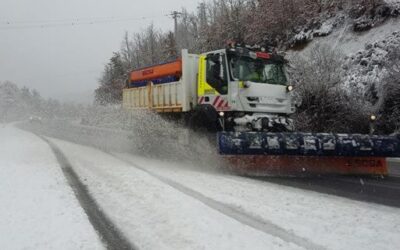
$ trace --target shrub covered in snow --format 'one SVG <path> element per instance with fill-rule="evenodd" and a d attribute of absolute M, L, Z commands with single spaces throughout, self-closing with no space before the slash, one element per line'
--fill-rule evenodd
<path fill-rule="evenodd" d="M 374 112 L 379 113 L 378 131 L 384 133 L 390 133 L 399 128 L 400 113 L 396 99 L 400 98 L 398 92 L 398 86 L 400 83 L 399 72 L 400 48 L 400 31 L 393 33 L 389 36 L 373 43 L 367 44 L 364 49 L 346 57 L 343 69 L 343 83 L 345 87 L 352 89 L 357 89 L 359 93 L 363 98 L 374 106 Z"/>
<path fill-rule="evenodd" d="M 386 74 L 383 80 L 381 88 L 382 93 L 378 105 L 378 110 L 380 115 L 380 119 L 378 121 L 378 129 L 382 132 L 386 133 L 390 133 L 394 131 L 400 132 L 400 47 L 391 45 L 388 49 L 388 51 L 384 65 L 386 69 Z"/>
<path fill-rule="evenodd" d="M 357 94 L 343 87 L 341 83 L 341 75 L 342 55 L 329 47 L 325 45 L 319 45 L 304 58 L 292 58 L 292 64 L 291 75 L 296 85 L 295 97 L 298 104 L 298 110 L 294 117 L 297 129 L 306 132 L 329 132 L 368 133 L 369 124 L 368 117 L 368 106 L 359 99 Z"/>

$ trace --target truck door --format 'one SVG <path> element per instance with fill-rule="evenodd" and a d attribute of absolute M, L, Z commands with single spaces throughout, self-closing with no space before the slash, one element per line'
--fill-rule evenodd
<path fill-rule="evenodd" d="M 200 57 L 199 69 L 198 82 L 198 104 L 208 104 L 213 106 L 218 111 L 225 111 L 229 107 L 228 96 L 228 84 L 229 82 L 228 77 L 227 62 L 225 53 L 211 53 Z"/>

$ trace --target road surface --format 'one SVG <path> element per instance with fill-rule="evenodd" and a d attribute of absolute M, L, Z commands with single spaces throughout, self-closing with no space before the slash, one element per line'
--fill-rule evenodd
<path fill-rule="evenodd" d="M 104 249 L 100 239 L 88 220 L 87 216 L 76 198 L 72 189 L 68 184 L 64 176 L 56 158 L 46 143 L 33 134 L 16 129 L 10 126 L 0 124 L 0 236 L 0 245 L 2 249 Z"/>
<path fill-rule="evenodd" d="M 390 159 L 388 160 L 389 164 L 389 171 L 391 175 L 391 176 L 396 177 L 400 177 L 400 159 Z"/>
<path fill-rule="evenodd" d="M 1 235 L 0 244 L 8 249 L 35 248 L 39 246 L 50 246 L 59 249 L 99 249 L 110 246 L 108 240 L 104 240 L 104 233 L 91 219 L 96 210 L 100 215 L 97 220 L 104 220 L 106 224 L 115 227 L 111 234 L 125 240 L 130 248 L 145 249 L 394 249 L 400 245 L 400 208 L 347 198 L 265 180 L 258 180 L 225 174 L 209 168 L 203 169 L 199 163 L 148 158 L 125 153 L 114 153 L 53 138 L 41 138 L 29 133 L 8 126 L 1 129 L 0 156 L 1 177 L 8 180 L 5 189 L 3 181 L 0 185 L 2 204 L 11 204 L 2 208 L 0 229 Z M 78 184 L 70 181 L 65 169 L 73 171 Z M 60 239 L 56 237 L 43 237 L 42 235 L 66 235 Z M 47 197 L 38 204 L 34 197 Z M 39 179 L 33 173 L 43 173 Z M 13 220 L 3 220 L 13 214 Z M 53 189 L 58 190 L 57 195 L 52 194 Z M 61 208 L 62 212 L 54 213 Z M 72 217 L 73 223 L 68 221 Z"/>

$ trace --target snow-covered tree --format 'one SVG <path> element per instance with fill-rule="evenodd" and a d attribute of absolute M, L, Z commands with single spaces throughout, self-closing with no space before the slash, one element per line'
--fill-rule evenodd
<path fill-rule="evenodd" d="M 102 77 L 100 80 L 100 86 L 95 92 L 95 98 L 96 102 L 100 104 L 104 104 L 119 103 L 122 99 L 122 90 L 125 85 L 126 80 L 128 71 L 125 66 L 127 64 L 123 61 L 120 53 L 114 53 L 114 54 L 110 61 L 106 66 Z"/>
<path fill-rule="evenodd" d="M 39 116 L 45 118 L 49 118 L 62 115 L 60 108 L 60 104 L 58 101 L 50 99 L 46 100 L 42 98 L 38 91 L 30 89 L 26 87 L 19 88 L 16 84 L 7 81 L 0 84 L 0 122 L 8 122 L 22 120 L 26 119 L 32 116 Z"/>

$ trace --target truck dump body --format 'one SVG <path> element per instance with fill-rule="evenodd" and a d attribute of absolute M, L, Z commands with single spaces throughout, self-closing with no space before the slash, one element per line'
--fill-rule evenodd
<path fill-rule="evenodd" d="M 183 50 L 181 59 L 171 62 L 132 71 L 130 75 L 128 87 L 123 90 L 123 107 L 128 110 L 151 110 L 164 113 L 174 113 L 190 111 L 193 104 L 196 104 L 197 99 L 195 86 L 198 67 L 198 55 L 189 54 L 187 50 Z"/>

